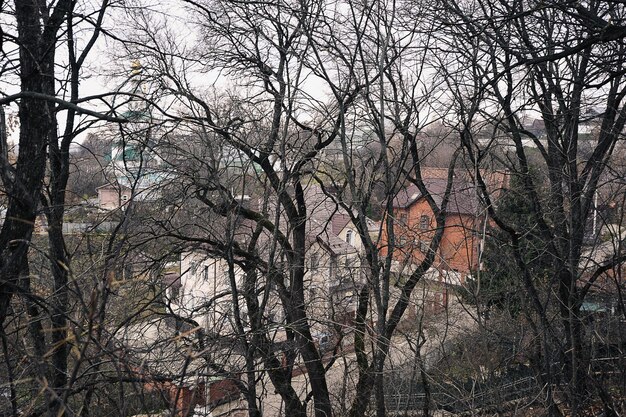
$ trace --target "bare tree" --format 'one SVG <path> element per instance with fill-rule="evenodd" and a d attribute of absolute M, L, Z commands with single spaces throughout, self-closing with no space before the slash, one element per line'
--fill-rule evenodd
<path fill-rule="evenodd" d="M 71 340 L 82 331 L 70 327 L 75 303 L 69 299 L 75 284 L 71 279 L 71 248 L 63 233 L 67 185 L 70 172 L 70 146 L 87 125 L 80 116 L 90 116 L 92 120 L 123 121 L 104 112 L 97 112 L 82 106 L 87 99 L 80 98 L 79 89 L 84 66 L 102 32 L 102 24 L 109 5 L 108 0 L 93 6 L 62 1 L 46 5 L 17 1 L 13 6 L 3 5 L 2 45 L 6 80 L 17 79 L 19 92 L 5 95 L 2 105 L 16 103 L 19 108 L 19 149 L 16 161 L 7 159 L 7 135 L 2 135 L 2 181 L 8 200 L 6 214 L 0 235 L 0 246 L 2 253 L 2 276 L 0 303 L 0 319 L 11 390 L 12 413 L 17 416 L 18 410 L 28 409 L 30 413 L 56 415 L 75 414 L 68 406 L 80 364 L 70 365 Z M 20 344 L 26 330 L 30 339 L 26 346 L 32 383 L 28 389 L 30 396 L 17 398 L 17 366 L 9 357 L 7 347 L 9 340 Z M 32 238 L 35 225 L 44 222 L 47 227 L 47 242 Z M 42 253 L 47 254 L 43 260 L 49 266 L 41 268 L 37 258 Z M 63 132 L 59 133 L 58 120 L 63 117 Z M 22 323 L 19 314 L 27 315 L 28 319 Z"/>
<path fill-rule="evenodd" d="M 459 110 L 476 109 L 474 119 L 461 118 L 459 126 L 460 138 L 472 163 L 476 168 L 478 185 L 493 222 L 507 234 L 524 287 L 532 306 L 533 317 L 528 319 L 536 328 L 541 358 L 540 373 L 548 393 L 550 414 L 559 415 L 554 389 L 565 394 L 569 410 L 574 415 L 579 414 L 595 400 L 601 400 L 607 412 L 613 416 L 614 405 L 604 385 L 591 372 L 582 306 L 601 270 L 622 264 L 622 255 L 615 256 L 604 265 L 590 268 L 581 264 L 581 255 L 587 246 L 588 223 L 594 212 L 594 199 L 604 172 L 610 167 L 624 131 L 624 82 L 620 71 L 614 71 L 615 64 L 623 58 L 623 48 L 619 41 L 600 41 L 595 30 L 599 21 L 613 21 L 619 26 L 623 19 L 623 7 L 613 4 L 572 5 L 556 2 L 538 4 L 531 2 L 508 4 L 496 2 L 480 2 L 470 6 L 443 2 L 438 5 L 442 26 L 441 49 L 448 51 L 456 63 L 446 62 L 449 81 Z M 494 198 L 486 190 L 478 168 L 485 166 L 493 149 L 498 146 L 507 147 L 505 164 L 522 186 L 521 194 L 530 206 L 531 224 L 527 227 L 509 222 L 495 210 Z M 547 281 L 536 274 L 524 251 L 529 239 L 541 240 L 550 259 Z M 530 147 L 535 148 L 540 156 L 536 169 L 546 173 L 546 188 L 533 172 Z M 538 133 L 531 128 L 528 118 L 538 118 L 543 128 Z M 492 129 L 491 134 L 484 135 L 480 123 L 487 123 Z M 591 124 L 599 127 L 590 138 L 585 131 Z M 592 152 L 582 152 L 586 145 L 592 146 Z M 581 26 L 578 20 L 586 22 L 588 27 Z"/>
<path fill-rule="evenodd" d="M 128 47 L 128 54 L 140 58 L 147 74 L 160 82 L 162 94 L 177 102 L 172 123 L 180 130 L 189 132 L 170 143 L 187 162 L 178 161 L 177 175 L 187 193 L 175 205 L 192 208 L 194 214 L 168 219 L 159 235 L 177 239 L 209 257 L 226 261 L 224 272 L 230 276 L 225 294 L 234 306 L 232 336 L 242 343 L 248 380 L 245 390 L 251 416 L 261 412 L 255 398 L 262 375 L 267 374 L 290 414 L 305 415 L 310 400 L 317 415 L 333 415 L 328 373 L 336 359 L 327 360 L 315 335 L 322 321 L 329 328 L 341 327 L 336 315 L 324 318 L 317 315 L 309 293 L 311 240 L 324 235 L 324 229 L 331 227 L 328 217 L 319 223 L 315 213 L 327 204 L 350 219 L 363 246 L 358 275 L 353 275 L 353 316 L 337 339 L 354 338 L 357 377 L 349 411 L 359 417 L 369 410 L 371 394 L 375 393 L 377 414 L 385 415 L 383 375 L 397 330 L 412 302 L 413 291 L 435 263 L 445 227 L 448 200 L 452 189 L 454 157 L 441 195 L 434 197 L 424 181 L 420 164 L 432 149 L 423 150 L 421 131 L 431 121 L 428 101 L 440 93 L 426 62 L 431 31 L 418 29 L 410 5 L 375 5 L 337 4 L 337 10 L 327 9 L 323 3 L 258 5 L 223 2 L 191 3 L 203 41 L 193 52 L 179 49 L 165 25 L 157 35 L 149 17 L 142 11 L 134 18 L 138 26 L 137 41 Z M 397 192 L 414 183 L 436 216 L 426 257 L 414 266 L 407 277 L 398 279 L 394 237 L 395 224 L 393 202 Z M 222 92 L 203 91 L 186 72 L 196 60 L 210 70 L 220 70 L 232 85 Z M 379 238 L 372 237 L 370 210 L 383 203 L 383 221 L 389 250 L 381 255 Z M 299 365 L 307 371 L 308 387 L 302 394 L 292 374 Z M 285 316 L 277 323 L 283 336 L 276 341 L 276 325 L 268 320 L 279 307 Z M 319 188 L 323 203 L 310 194 Z M 207 225 L 198 224 L 199 215 L 206 216 Z M 211 299 L 202 307 L 208 307 L 218 300 Z M 328 89 L 328 94 L 317 94 L 320 88 Z"/>
<path fill-rule="evenodd" d="M 117 16 L 119 26 L 133 29 L 121 36 L 102 26 L 111 6 L 107 0 L 95 6 L 61 0 L 46 6 L 16 0 L 15 7 L 0 4 L 5 74 L 19 79 L 20 91 L 0 100 L 20 107 L 20 143 L 16 162 L 9 157 L 6 131 L 1 134 L 0 171 L 8 206 L 0 237 L 0 314 L 2 351 L 12 414 L 53 415 L 130 414 L 169 406 L 171 415 L 191 415 L 196 404 L 205 404 L 208 412 L 245 412 L 255 417 L 266 414 L 379 416 L 419 409 L 426 416 L 436 407 L 506 411 L 489 394 L 519 367 L 534 366 L 529 393 L 543 386 L 549 415 L 581 414 L 601 403 L 607 415 L 617 415 L 618 399 L 593 355 L 613 346 L 585 309 L 600 284 L 613 285 L 623 315 L 623 239 L 618 225 L 601 238 L 602 218 L 622 221 L 623 192 L 615 183 L 622 175 L 617 158 L 625 123 L 623 70 L 623 10 L 622 5 L 480 1 L 472 3 L 391 1 L 368 4 L 349 1 L 241 2 L 226 0 L 187 1 L 169 12 L 137 2 Z M 112 122 L 98 133 L 109 141 L 111 161 L 96 157 L 95 173 L 119 194 L 111 206 L 68 211 L 68 191 L 84 178 L 72 177 L 70 146 L 95 120 Z M 116 45 L 111 54 L 132 62 L 132 73 L 113 91 L 82 98 L 78 91 L 91 53 L 104 33 Z M 493 260 L 493 243 L 510 258 L 504 275 Z M 182 42 L 174 18 L 193 28 L 194 42 Z M 467 273 L 460 273 L 452 263 L 457 253 L 464 253 Z M 94 99 L 108 106 L 103 113 L 85 108 Z M 461 305 L 453 305 L 455 292 L 467 282 Z M 410 205 L 419 200 L 420 216 L 408 219 Z M 399 402 L 400 396 L 417 394 L 423 400 Z M 32 235 L 40 223 L 46 225 L 46 235 Z M 508 171 L 494 184 L 493 170 Z M 464 238 L 451 244 L 452 233 Z"/>

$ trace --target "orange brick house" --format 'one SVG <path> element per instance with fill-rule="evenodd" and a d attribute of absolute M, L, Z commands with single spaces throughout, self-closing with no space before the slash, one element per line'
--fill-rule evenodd
<path fill-rule="evenodd" d="M 471 177 L 466 173 L 458 173 L 454 178 L 446 213 L 444 233 L 432 267 L 428 272 L 427 279 L 444 284 L 463 285 L 468 275 L 479 268 L 479 255 L 483 239 L 482 233 L 488 221 L 485 210 L 478 197 Z M 407 266 L 419 264 L 428 252 L 437 227 L 434 213 L 416 185 L 411 184 L 400 191 L 393 200 L 393 213 L 394 243 L 392 248 L 386 222 L 384 224 L 381 239 L 381 253 L 385 256 L 393 249 L 392 257 L 398 270 L 407 270 Z M 423 170 L 423 175 L 431 175 L 424 178 L 424 183 L 437 206 L 441 206 L 447 183 L 447 170 L 430 170 Z M 489 189 L 493 191 L 495 199 L 505 185 L 507 177 L 505 173 L 481 172 Z"/>
<path fill-rule="evenodd" d="M 455 180 L 448 204 L 443 235 L 432 266 L 421 281 L 422 289 L 417 291 L 425 309 L 431 313 L 442 312 L 448 304 L 450 286 L 463 285 L 470 273 L 478 268 L 480 237 L 476 232 L 484 219 L 480 214 L 478 199 L 467 181 Z M 434 213 L 416 185 L 412 184 L 399 191 L 393 201 L 392 223 L 393 227 L 393 243 L 385 220 L 381 237 L 381 253 L 384 257 L 391 253 L 395 272 L 398 280 L 402 281 L 425 257 L 428 252 L 437 227 Z M 436 203 L 440 208 L 446 187 L 446 178 L 429 178 L 424 180 L 425 185 Z"/>
<path fill-rule="evenodd" d="M 475 231 L 480 229 L 479 209 L 476 196 L 472 194 L 474 190 L 467 185 L 455 183 L 448 204 L 444 233 L 433 267 L 439 270 L 459 272 L 464 275 L 478 268 L 478 247 L 479 241 Z M 395 236 L 395 240 L 393 257 L 396 261 L 416 264 L 422 261 L 429 250 L 431 242 L 436 230 L 435 216 L 426 199 L 421 194 L 416 185 L 410 185 L 399 193 L 394 200 L 393 207 L 393 220 Z M 446 179 L 424 179 L 427 188 L 433 197 L 437 205 L 441 205 L 446 186 Z M 383 238 L 385 255 L 389 247 L 389 234 L 385 228 Z"/>

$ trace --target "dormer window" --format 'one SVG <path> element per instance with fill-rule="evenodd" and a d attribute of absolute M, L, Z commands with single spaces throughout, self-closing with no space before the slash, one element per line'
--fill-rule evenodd
<path fill-rule="evenodd" d="M 319 266 L 319 257 L 317 253 L 313 253 L 311 256 L 310 261 L 310 269 L 312 272 L 317 271 L 317 270 Z"/>
<path fill-rule="evenodd" d="M 427 215 L 422 215 L 420 218 L 420 230 L 427 230 L 430 226 L 430 217 Z"/>

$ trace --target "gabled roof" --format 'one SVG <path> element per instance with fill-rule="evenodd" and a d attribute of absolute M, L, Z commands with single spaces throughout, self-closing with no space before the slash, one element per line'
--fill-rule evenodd
<path fill-rule="evenodd" d="M 166 287 L 174 289 L 180 289 L 182 285 L 181 278 L 179 273 L 171 272 L 164 274 L 162 278 L 163 283 Z"/>
<path fill-rule="evenodd" d="M 447 213 L 470 214 L 476 214 L 479 208 L 479 201 L 473 185 L 465 181 L 454 179 L 447 208 Z M 407 187 L 399 191 L 394 200 L 393 204 L 394 208 L 401 208 L 405 209 L 410 207 L 423 197 L 423 195 L 415 184 L 412 184 Z M 438 178 L 432 178 L 428 179 L 424 179 L 424 185 L 437 205 L 441 207 L 447 184 L 447 180 Z"/>
<path fill-rule="evenodd" d="M 97 189 L 96 190 L 106 189 L 110 189 L 119 191 L 122 188 L 130 190 L 130 187 L 124 185 L 111 183 L 108 183 L 95 188 Z"/>
<path fill-rule="evenodd" d="M 335 203 L 331 197 L 323 192 L 321 188 L 316 186 L 310 186 L 305 191 L 309 217 L 308 221 L 307 240 L 311 245 L 319 236 L 333 252 L 338 251 L 342 253 L 347 253 L 348 248 L 355 248 L 341 239 L 337 235 L 348 226 L 352 221 L 350 214 L 342 207 Z M 367 219 L 367 223 L 370 229 L 377 229 L 377 223 L 372 220 Z M 343 247 L 336 246 L 340 244 L 334 242 L 341 242 Z"/>
<path fill-rule="evenodd" d="M 325 234 L 321 234 L 316 237 L 317 242 L 322 246 L 334 256 L 345 255 L 357 253 L 357 250 L 353 246 L 348 244 L 338 237 L 334 235 Z"/>
<path fill-rule="evenodd" d="M 340 212 L 336 212 L 338 213 L 333 214 L 331 218 L 332 231 L 334 234 L 338 234 L 345 228 L 347 224 L 351 222 L 351 218 L 348 214 Z"/>
<path fill-rule="evenodd" d="M 454 174 L 453 183 L 447 212 L 463 214 L 476 214 L 480 208 L 480 200 L 477 194 L 474 183 L 475 173 L 469 170 L 457 169 Z M 421 172 L 425 187 L 431 193 L 436 204 L 440 206 L 446 189 L 448 173 L 448 169 L 422 167 Z M 500 171 L 490 171 L 481 169 L 480 173 L 492 197 L 496 199 L 508 185 L 509 179 L 509 173 Z M 412 183 L 398 192 L 393 202 L 393 207 L 406 209 L 423 197 L 417 186 Z"/>

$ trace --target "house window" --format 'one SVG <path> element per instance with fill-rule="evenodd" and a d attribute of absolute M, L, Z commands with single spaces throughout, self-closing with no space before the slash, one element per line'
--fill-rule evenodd
<path fill-rule="evenodd" d="M 204 281 L 208 281 L 209 279 L 209 267 L 208 265 L 204 265 L 203 274 L 203 279 Z"/>
<path fill-rule="evenodd" d="M 352 245 L 352 242 L 353 234 L 352 230 L 347 230 L 346 235 L 346 242 L 351 245 Z"/>
<path fill-rule="evenodd" d="M 170 296 L 170 300 L 173 301 L 177 301 L 180 295 L 180 287 L 176 285 L 171 285 L 169 289 Z"/>
<path fill-rule="evenodd" d="M 398 240 L 398 246 L 401 247 L 405 246 L 407 242 L 407 238 L 404 236 L 400 236 Z"/>
<path fill-rule="evenodd" d="M 125 280 L 130 280 L 134 278 L 133 275 L 133 266 L 128 264 L 123 267 L 123 274 L 122 279 Z"/>
<path fill-rule="evenodd" d="M 421 230 L 426 230 L 429 228 L 430 224 L 430 219 L 428 215 L 422 215 L 420 218 L 420 226 L 419 226 Z"/>
<path fill-rule="evenodd" d="M 429 245 L 427 242 L 423 241 L 419 240 L 421 241 L 418 241 L 418 249 L 423 253 L 427 253 L 429 249 Z"/>
<path fill-rule="evenodd" d="M 407 214 L 405 213 L 401 213 L 400 216 L 400 223 L 403 225 L 407 225 Z"/>
<path fill-rule="evenodd" d="M 310 269 L 312 272 L 317 271 L 317 270 L 319 266 L 319 257 L 317 253 L 313 253 L 311 256 L 310 263 Z"/>

